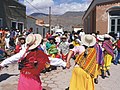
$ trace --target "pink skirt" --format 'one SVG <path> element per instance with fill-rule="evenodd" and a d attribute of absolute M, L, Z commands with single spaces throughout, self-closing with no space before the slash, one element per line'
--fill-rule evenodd
<path fill-rule="evenodd" d="M 21 74 L 20 75 L 20 76 L 18 84 L 18 90 L 42 90 L 42 88 L 41 84 L 42 84 L 40 79 L 39 76 L 36 78 L 38 79 L 36 79 L 25 77 L 25 75 Z"/>

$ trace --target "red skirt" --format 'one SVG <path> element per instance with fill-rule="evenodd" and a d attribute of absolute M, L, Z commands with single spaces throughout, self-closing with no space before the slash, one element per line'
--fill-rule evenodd
<path fill-rule="evenodd" d="M 42 90 L 42 85 L 41 87 L 42 84 L 40 79 L 39 76 L 35 78 L 35 79 L 31 77 L 31 78 L 26 77 L 24 74 L 20 74 L 20 76 L 18 84 L 18 90 Z"/>

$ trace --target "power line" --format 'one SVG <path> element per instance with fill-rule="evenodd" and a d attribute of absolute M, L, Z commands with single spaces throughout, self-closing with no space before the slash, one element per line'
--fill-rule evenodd
<path fill-rule="evenodd" d="M 35 9 L 40 12 L 42 12 L 40 10 L 33 5 L 27 0 L 23 0 L 25 1 Z"/>

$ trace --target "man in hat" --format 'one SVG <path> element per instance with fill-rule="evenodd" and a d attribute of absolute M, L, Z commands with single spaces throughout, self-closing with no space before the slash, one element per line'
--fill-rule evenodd
<path fill-rule="evenodd" d="M 81 38 L 82 43 L 85 47 L 86 48 L 85 51 L 81 51 L 81 54 L 78 54 L 80 55 L 76 58 L 75 62 L 75 66 L 73 70 L 72 76 L 70 84 L 70 86 L 69 90 L 95 90 L 94 85 L 93 78 L 94 80 L 96 69 L 96 51 L 94 47 L 95 43 L 96 45 L 96 40 L 94 36 L 90 35 L 83 35 Z M 69 53 L 67 59 L 67 66 L 66 66 L 69 70 L 70 66 L 70 59 L 72 55 L 73 54 Z"/>
<path fill-rule="evenodd" d="M 62 58 L 65 62 L 66 61 L 68 52 L 69 52 L 69 43 L 66 41 L 67 37 L 65 35 L 61 37 L 61 41 L 59 45 L 60 52 L 62 56 Z"/>
<path fill-rule="evenodd" d="M 45 67 L 49 62 L 49 60 L 46 54 L 40 50 L 38 48 L 39 44 L 40 44 L 42 39 L 41 35 L 37 34 L 29 34 L 26 39 L 26 44 L 24 45 L 26 45 L 24 49 L 23 47 L 21 51 L 20 49 L 20 52 L 4 60 L 0 65 L 0 69 L 1 69 L 7 65 L 13 62 L 17 61 L 19 65 L 20 75 L 19 81 L 18 84 L 18 90 L 42 90 L 42 85 L 40 84 L 42 84 L 40 79 L 39 77 L 40 73 Z"/>
<path fill-rule="evenodd" d="M 15 49 L 14 53 L 18 53 L 21 49 L 25 47 L 25 38 L 26 37 L 22 36 L 18 38 L 18 41 L 16 46 Z"/>

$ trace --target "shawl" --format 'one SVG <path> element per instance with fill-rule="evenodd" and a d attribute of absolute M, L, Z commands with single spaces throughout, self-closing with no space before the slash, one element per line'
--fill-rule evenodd
<path fill-rule="evenodd" d="M 75 61 L 81 68 L 93 78 L 95 77 L 96 67 L 96 62 L 97 64 L 96 57 L 96 52 L 95 48 L 88 48 L 88 53 L 86 57 L 84 57 L 84 52 L 77 57 Z"/>
<path fill-rule="evenodd" d="M 33 51 L 32 51 L 28 54 L 27 55 L 23 60 L 20 61 L 22 61 L 24 66 L 21 70 L 20 72 L 29 77 L 30 76 L 39 76 L 40 72 L 46 67 L 46 64 L 47 66 L 50 62 L 47 56 L 43 51 L 39 50 L 35 50 Z"/>
<path fill-rule="evenodd" d="M 107 53 L 111 55 L 113 58 L 114 56 L 114 55 L 112 43 L 110 40 L 105 40 L 103 43 L 103 47 Z"/>
<path fill-rule="evenodd" d="M 103 57 L 103 53 L 102 49 L 99 44 L 96 44 L 95 47 L 97 53 L 97 57 L 96 60 L 97 58 L 97 62 L 99 65 L 103 65 L 103 61 L 104 61 Z"/>

